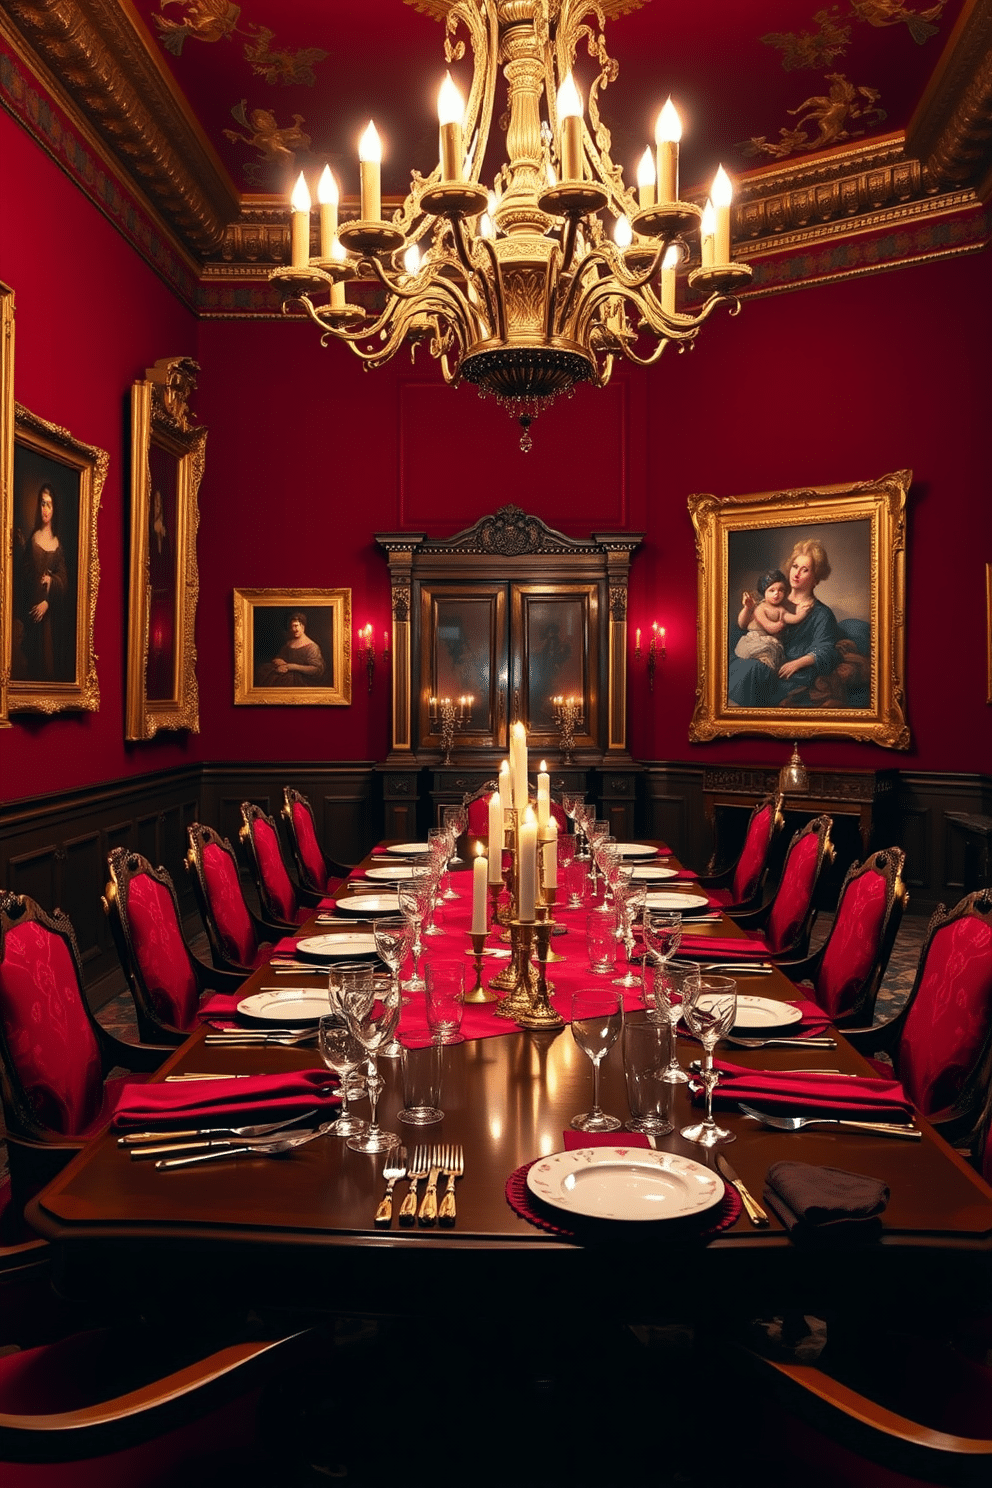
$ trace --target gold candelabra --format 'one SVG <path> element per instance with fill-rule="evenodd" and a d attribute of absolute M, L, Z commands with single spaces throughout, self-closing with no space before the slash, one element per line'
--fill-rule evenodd
<path fill-rule="evenodd" d="M 576 727 L 583 722 L 583 707 L 580 698 L 559 696 L 551 698 L 552 718 L 559 730 L 563 764 L 569 765 L 574 762 L 573 755 Z"/>
<path fill-rule="evenodd" d="M 457 700 L 446 697 L 442 698 L 430 697 L 429 702 L 431 724 L 436 726 L 440 721 L 441 743 L 444 765 L 450 765 L 456 730 L 464 728 L 470 723 L 474 698 L 470 695 L 462 695 Z"/>
<path fill-rule="evenodd" d="M 653 694 L 657 661 L 659 655 L 663 660 L 666 656 L 666 628 L 652 621 L 652 633 L 648 647 L 647 664 L 649 691 Z M 636 633 L 634 654 L 636 660 L 641 660 L 641 630 L 637 629 Z"/>

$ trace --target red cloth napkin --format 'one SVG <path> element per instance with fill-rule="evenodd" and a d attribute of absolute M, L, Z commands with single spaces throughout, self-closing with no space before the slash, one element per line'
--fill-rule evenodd
<path fill-rule="evenodd" d="M 768 950 L 764 942 L 745 937 L 735 938 L 687 933 L 684 931 L 676 954 L 694 959 L 703 959 L 739 961 L 768 959 Z"/>
<path fill-rule="evenodd" d="M 563 1132 L 563 1150 L 569 1151 L 598 1146 L 626 1148 L 648 1148 L 650 1144 L 646 1135 L 642 1133 L 618 1131 L 607 1133 L 586 1133 L 570 1128 Z"/>
<path fill-rule="evenodd" d="M 169 1128 L 179 1123 L 222 1124 L 234 1118 L 238 1124 L 259 1120 L 273 1120 L 306 1110 L 313 1110 L 326 1120 L 340 1103 L 336 1079 L 324 1068 L 242 1078 L 125 1085 L 111 1124 L 116 1130 L 139 1129 L 160 1125 Z"/>
<path fill-rule="evenodd" d="M 715 1059 L 714 1066 L 722 1076 L 715 1088 L 714 1100 L 725 1105 L 743 1101 L 771 1112 L 781 1111 L 796 1115 L 815 1114 L 894 1121 L 912 1121 L 914 1107 L 907 1097 L 900 1082 L 866 1077 L 796 1074 L 753 1070 Z"/>
<path fill-rule="evenodd" d="M 243 999 L 244 993 L 240 991 L 232 994 L 215 993 L 200 1006 L 197 1016 L 200 1022 L 214 1022 L 218 1020 L 229 1021 L 236 1017 L 239 1004 Z"/>

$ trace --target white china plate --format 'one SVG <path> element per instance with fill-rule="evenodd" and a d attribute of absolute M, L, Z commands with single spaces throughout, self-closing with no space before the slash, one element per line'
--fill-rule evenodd
<path fill-rule="evenodd" d="M 648 909 L 687 912 L 709 908 L 709 902 L 705 895 L 667 891 L 656 891 L 646 894 L 645 904 Z"/>
<path fill-rule="evenodd" d="M 381 893 L 383 894 L 359 894 L 339 898 L 336 903 L 337 912 L 366 918 L 379 915 L 396 915 L 401 913 L 397 894 Z"/>
<path fill-rule="evenodd" d="M 617 845 L 617 851 L 621 857 L 648 857 L 657 855 L 658 851 L 657 847 L 638 843 L 622 843 Z"/>
<path fill-rule="evenodd" d="M 734 1025 L 735 1029 L 757 1030 L 790 1025 L 802 1021 L 802 1010 L 795 1005 L 757 996 L 737 996 L 737 1013 Z"/>
<path fill-rule="evenodd" d="M 395 844 L 386 848 L 387 853 L 402 857 L 427 855 L 430 851 L 430 846 L 428 842 L 409 842 L 407 843 Z"/>
<path fill-rule="evenodd" d="M 327 991 L 298 988 L 287 988 L 272 992 L 264 992 L 252 995 L 242 1000 L 237 1009 L 238 1013 L 255 1020 L 285 1027 L 297 1024 L 314 1024 L 323 1016 L 328 1016 L 332 1012 Z"/>
<path fill-rule="evenodd" d="M 374 867 L 367 869 L 364 876 L 370 880 L 376 880 L 397 882 L 410 879 L 417 870 L 414 866 L 403 864 L 394 864 L 388 866 Z"/>
<path fill-rule="evenodd" d="M 301 957 L 321 962 L 339 959 L 348 959 L 376 955 L 375 937 L 367 933 L 346 932 L 338 934 L 326 934 L 302 938 L 296 945 L 296 954 Z"/>
<path fill-rule="evenodd" d="M 533 1164 L 527 1175 L 527 1188 L 537 1199 L 569 1214 L 602 1220 L 651 1221 L 686 1218 L 704 1212 L 720 1201 L 725 1190 L 722 1180 L 703 1164 L 671 1152 L 619 1145 L 587 1148 L 555 1153 Z"/>
<path fill-rule="evenodd" d="M 658 880 L 677 878 L 678 870 L 650 864 L 634 866 L 631 876 L 633 880 Z"/>

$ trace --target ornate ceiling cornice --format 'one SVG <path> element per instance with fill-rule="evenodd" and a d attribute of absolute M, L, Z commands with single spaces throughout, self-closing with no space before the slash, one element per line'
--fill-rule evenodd
<path fill-rule="evenodd" d="M 228 223 L 239 214 L 239 197 L 156 57 L 149 50 L 127 0 L 5 0 L 5 12 L 26 48 L 28 61 L 40 61 L 54 83 L 108 148 L 122 170 L 172 228 L 183 245 L 201 260 L 216 250 Z"/>
<path fill-rule="evenodd" d="M 972 186 L 983 201 L 989 198 L 992 180 L 992 0 L 975 0 L 975 4 L 963 14 L 954 43 L 907 131 L 907 151 L 921 161 L 928 179 L 936 189 Z"/>

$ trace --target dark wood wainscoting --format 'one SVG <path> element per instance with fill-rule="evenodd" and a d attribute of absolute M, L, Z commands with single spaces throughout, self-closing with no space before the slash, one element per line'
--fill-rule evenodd
<path fill-rule="evenodd" d="M 240 823 L 240 801 L 250 799 L 277 816 L 282 804 L 282 785 L 290 783 L 310 797 L 327 851 L 347 862 L 358 861 L 381 834 L 381 803 L 371 762 L 323 765 L 290 763 L 276 765 L 213 763 L 110 782 L 75 791 L 0 803 L 0 882 L 6 889 L 31 896 L 47 909 L 62 908 L 73 921 L 81 952 L 88 995 L 96 1007 L 123 989 L 124 982 L 100 899 L 106 883 L 106 856 L 115 846 L 127 846 L 168 869 L 176 885 L 182 912 L 192 934 L 202 929 L 184 865 L 188 824 L 199 818 L 236 842 Z"/>

